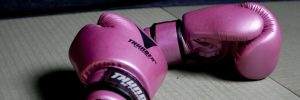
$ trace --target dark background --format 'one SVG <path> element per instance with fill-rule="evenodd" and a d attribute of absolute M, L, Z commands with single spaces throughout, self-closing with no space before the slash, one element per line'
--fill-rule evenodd
<path fill-rule="evenodd" d="M 6 17 L 28 16 L 29 15 L 51 14 L 79 11 L 95 10 L 118 9 L 128 8 L 155 7 L 178 6 L 195 5 L 211 4 L 228 3 L 234 3 L 250 1 L 259 2 L 272 1 L 276 1 L 274 0 L 0 0 L 0 12 L 1 18 Z"/>

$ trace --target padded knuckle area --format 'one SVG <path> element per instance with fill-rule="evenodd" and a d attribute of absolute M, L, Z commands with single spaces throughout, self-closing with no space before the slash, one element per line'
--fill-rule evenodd
<path fill-rule="evenodd" d="M 249 9 L 254 12 L 260 15 L 264 22 L 264 27 L 263 31 L 267 33 L 270 32 L 277 31 L 279 29 L 278 24 L 275 17 L 271 12 L 270 10 L 269 10 L 265 7 L 259 4 L 251 2 L 248 2 L 240 4 L 241 7 Z"/>

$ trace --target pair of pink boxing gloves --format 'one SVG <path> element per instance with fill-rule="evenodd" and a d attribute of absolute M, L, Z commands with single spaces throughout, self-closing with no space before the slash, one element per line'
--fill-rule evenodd
<path fill-rule="evenodd" d="M 70 61 L 78 73 L 80 79 L 86 86 L 86 92 L 87 100 L 151 100 L 161 84 L 167 72 L 167 64 L 172 64 L 181 63 L 182 59 L 187 55 L 196 55 L 203 61 L 215 62 L 224 59 L 225 56 L 234 59 L 235 66 L 241 76 L 247 79 L 254 80 L 264 79 L 273 71 L 276 66 L 279 56 L 281 44 L 281 35 L 279 25 L 275 18 L 268 9 L 256 3 L 243 3 L 237 4 L 214 6 L 185 13 L 182 20 L 164 22 L 154 24 L 149 28 L 145 28 L 145 31 L 141 30 L 137 25 L 128 19 L 119 15 L 112 13 L 103 13 L 100 18 L 97 24 L 89 24 L 83 27 L 77 35 L 71 45 L 69 52 Z"/>

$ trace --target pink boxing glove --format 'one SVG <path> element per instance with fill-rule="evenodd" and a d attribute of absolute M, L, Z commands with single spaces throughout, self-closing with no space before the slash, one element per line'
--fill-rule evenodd
<path fill-rule="evenodd" d="M 169 64 L 179 63 L 185 55 L 192 54 L 196 55 L 204 61 L 211 61 L 215 62 L 229 56 L 234 59 L 235 66 L 240 74 L 242 76 L 248 79 L 255 80 L 262 79 L 268 76 L 273 71 L 277 64 L 281 46 L 281 32 L 277 20 L 268 9 L 256 3 L 243 3 L 239 4 L 224 5 L 205 8 L 185 13 L 183 16 L 182 24 L 180 20 L 153 24 L 150 28 L 145 28 L 147 35 L 152 37 L 156 41 L 158 46 L 162 49 Z"/>
<path fill-rule="evenodd" d="M 167 63 L 161 51 L 153 40 L 146 35 L 130 20 L 114 13 L 103 13 L 100 17 L 98 24 L 88 24 L 82 28 L 73 41 L 69 50 L 69 57 L 72 64 L 75 68 L 81 81 L 86 85 L 87 100 L 151 100 L 158 89 L 164 78 L 167 72 Z"/>

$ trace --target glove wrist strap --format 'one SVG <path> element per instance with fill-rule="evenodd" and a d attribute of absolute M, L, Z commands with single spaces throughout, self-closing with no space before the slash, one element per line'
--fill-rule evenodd
<path fill-rule="evenodd" d="M 182 33 L 182 22 L 179 20 L 173 20 L 175 21 L 170 21 L 158 23 L 153 24 L 150 28 L 150 34 L 153 39 L 157 42 L 157 44 L 162 50 L 169 64 L 175 64 L 184 61 L 185 56 L 187 49 L 187 47 L 184 41 Z"/>
<path fill-rule="evenodd" d="M 147 92 L 137 79 L 129 73 L 120 69 L 112 67 L 105 67 L 107 68 L 100 69 L 98 70 L 103 70 L 105 71 L 102 76 L 102 77 L 99 81 L 88 84 L 85 89 L 86 91 L 86 96 L 96 91 L 102 90 L 106 90 L 111 91 L 118 94 L 122 96 L 127 100 L 150 100 L 149 96 Z"/>

